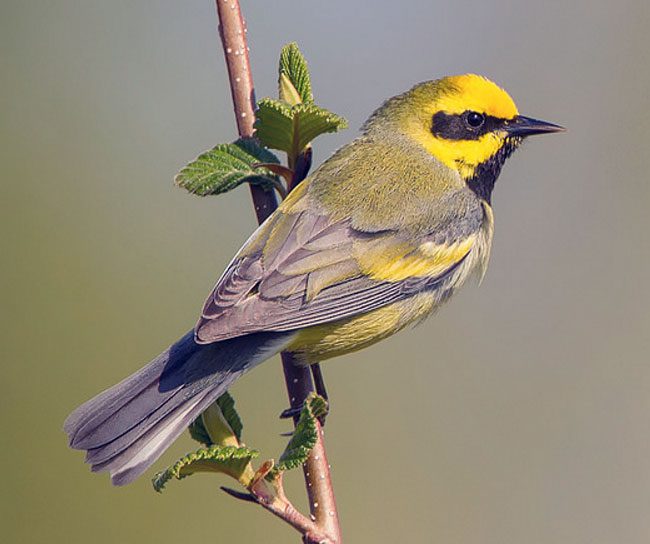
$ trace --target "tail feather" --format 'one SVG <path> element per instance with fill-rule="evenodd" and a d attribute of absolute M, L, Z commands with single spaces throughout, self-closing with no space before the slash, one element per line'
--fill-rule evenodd
<path fill-rule="evenodd" d="M 71 448 L 87 450 L 86 461 L 91 464 L 93 471 L 109 471 L 114 485 L 121 485 L 131 482 L 149 467 L 198 415 L 203 411 L 237 379 L 248 370 L 280 351 L 288 342 L 291 335 L 286 333 L 258 333 L 207 345 L 194 343 L 193 332 L 190 332 L 138 372 L 77 408 L 66 420 L 63 428 L 69 437 Z"/>
<path fill-rule="evenodd" d="M 127 425 L 134 425 L 140 422 L 134 419 L 139 412 L 144 418 L 147 414 L 145 402 L 157 400 L 159 405 L 165 397 L 171 396 L 183 385 L 178 383 L 176 387 L 168 387 L 166 391 L 158 390 L 162 375 L 166 368 L 172 367 L 174 362 L 181 363 L 187 360 L 199 349 L 193 338 L 193 332 L 191 331 L 137 372 L 78 407 L 65 421 L 64 428 L 70 439 L 70 446 L 76 449 L 92 449 L 108 443 L 118 437 Z M 156 399 L 147 399 L 147 393 L 160 396 Z"/>
<path fill-rule="evenodd" d="M 198 395 L 192 401 L 178 407 L 176 409 L 169 419 L 159 423 L 153 427 L 138 440 L 117 454 L 100 463 L 91 465 L 93 472 L 109 471 L 113 485 L 124 485 L 130 483 L 143 473 L 167 448 L 187 428 L 190 423 L 222 393 L 211 394 L 209 390 Z M 87 457 L 95 452 L 92 450 L 88 452 Z"/>

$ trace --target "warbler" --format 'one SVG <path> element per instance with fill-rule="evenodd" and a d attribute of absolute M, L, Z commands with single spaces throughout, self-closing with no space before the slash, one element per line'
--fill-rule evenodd
<path fill-rule="evenodd" d="M 504 163 L 527 136 L 565 130 L 560 126 L 520 115 L 509 94 L 483 76 L 465 74 L 424 82 L 386 101 L 366 122 L 359 137 L 336 152 L 288 195 L 275 212 L 256 230 L 232 260 L 207 299 L 195 328 L 139 371 L 76 409 L 64 423 L 72 448 L 85 450 L 93 471 L 109 471 L 114 485 L 127 484 L 143 473 L 200 413 L 246 372 L 283 350 L 293 353 L 300 363 L 309 364 L 364 348 L 426 318 L 475 273 L 482 277 L 488 264 L 494 224 L 490 195 Z"/>

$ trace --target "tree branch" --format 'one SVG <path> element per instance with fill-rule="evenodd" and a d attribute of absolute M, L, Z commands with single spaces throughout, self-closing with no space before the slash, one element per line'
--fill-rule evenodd
<path fill-rule="evenodd" d="M 219 31 L 229 77 L 231 92 L 238 132 L 241 137 L 252 137 L 254 133 L 254 127 L 256 103 L 246 35 L 247 31 L 241 12 L 238 0 L 215 0 L 219 21 Z M 251 194 L 257 218 L 260 224 L 277 208 L 277 201 L 274 193 L 257 186 L 250 185 Z"/>
<path fill-rule="evenodd" d="M 300 531 L 306 544 L 341 544 L 342 537 L 321 426 L 318 422 L 318 439 L 304 467 L 305 478 L 311 514 L 310 519 L 298 512 L 284 495 L 281 478 L 279 482 L 280 489 L 274 501 L 265 501 L 262 494 L 255 494 L 258 503 Z M 217 11 L 220 23 L 219 30 L 228 71 L 237 126 L 240 137 L 252 137 L 254 132 L 255 95 L 249 59 L 245 25 L 238 0 L 216 0 Z M 308 367 L 297 365 L 290 354 L 283 353 L 282 358 L 287 390 L 292 409 L 300 407 L 314 387 Z M 278 207 L 274 193 L 252 185 L 250 189 L 258 221 L 262 222 Z M 292 184 L 297 184 L 305 175 L 299 171 Z"/>

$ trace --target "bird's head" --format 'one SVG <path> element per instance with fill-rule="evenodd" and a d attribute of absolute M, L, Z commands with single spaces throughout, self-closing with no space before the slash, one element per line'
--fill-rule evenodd
<path fill-rule="evenodd" d="M 474 74 L 464 74 L 421 83 L 405 93 L 387 101 L 371 118 L 366 125 L 366 131 L 372 131 L 376 126 L 398 131 L 423 147 L 426 151 L 448 167 L 456 171 L 479 196 L 489 202 L 492 189 L 504 162 L 520 144 L 524 138 L 531 135 L 563 131 L 561 126 L 519 115 L 516 105 L 507 92 L 488 79 Z"/>

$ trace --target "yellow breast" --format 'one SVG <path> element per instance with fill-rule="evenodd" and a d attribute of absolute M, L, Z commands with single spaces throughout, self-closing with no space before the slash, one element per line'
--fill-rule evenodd
<path fill-rule="evenodd" d="M 488 263 L 493 231 L 493 215 L 490 207 L 485 203 L 485 221 L 465 259 L 441 289 L 422 293 L 405 300 L 383 307 L 371 312 L 343 320 L 311 327 L 300 330 L 286 350 L 294 353 L 300 362 L 307 364 L 349 353 L 369 346 L 387 337 L 412 324 L 420 322 L 434 311 L 475 272 L 482 278 Z M 460 244 L 455 250 L 462 250 Z M 410 276 L 417 275 L 411 272 Z M 415 267 L 419 270 L 420 265 Z"/>
<path fill-rule="evenodd" d="M 371 312 L 340 321 L 311 327 L 300 330 L 286 350 L 294 353 L 298 360 L 305 364 L 309 364 L 355 351 L 373 344 L 393 334 L 415 321 L 423 319 L 432 311 L 435 305 L 436 297 L 433 292 L 413 297 L 407 301 L 403 301 L 380 308 Z"/>

